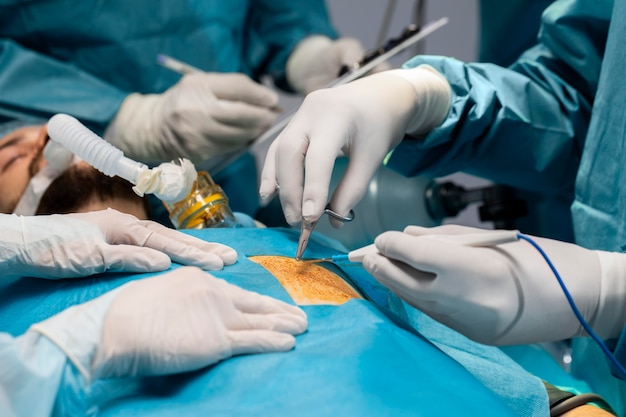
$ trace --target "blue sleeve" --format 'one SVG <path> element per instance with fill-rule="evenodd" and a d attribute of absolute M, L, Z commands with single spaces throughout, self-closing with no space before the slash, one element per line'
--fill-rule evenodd
<path fill-rule="evenodd" d="M 14 338 L 5 333 L 0 333 L 0 401 L 0 415 L 10 417 L 28 416 L 37 417 L 43 417 L 59 415 L 88 415 L 92 414 L 86 405 L 85 387 L 83 378 L 58 347 L 47 338 L 36 332 L 26 332 L 23 336 Z"/>
<path fill-rule="evenodd" d="M 608 1 L 584 2 L 567 0 L 557 2 L 547 9 L 543 16 L 538 45 L 527 51 L 509 69 L 490 64 L 464 63 L 448 57 L 421 56 L 409 61 L 405 66 L 412 67 L 422 64 L 429 64 L 445 75 L 452 87 L 453 101 L 449 114 L 440 127 L 422 139 L 405 139 L 391 156 L 388 165 L 406 175 L 423 174 L 437 176 L 463 171 L 504 184 L 531 191 L 571 197 L 587 130 L 601 65 L 611 9 Z"/>
<path fill-rule="evenodd" d="M 320 0 L 303 0 L 295 2 L 288 0 L 258 0 L 252 2 L 249 30 L 248 31 L 250 50 L 246 52 L 252 68 L 256 68 L 260 74 L 269 74 L 281 88 L 290 89 L 286 81 L 285 69 L 287 60 L 296 45 L 306 37 L 314 35 L 323 35 L 335 40 L 337 34 L 330 21 L 324 1 Z"/>
<path fill-rule="evenodd" d="M 101 133 L 109 122 L 115 115 L 121 103 L 128 94 L 68 63 L 62 62 L 25 48 L 10 39 L 0 39 L 0 111 L 0 121 L 5 117 L 10 119 L 28 116 L 46 119 L 52 115 L 61 112 L 70 114 L 76 117 L 96 132 Z"/>

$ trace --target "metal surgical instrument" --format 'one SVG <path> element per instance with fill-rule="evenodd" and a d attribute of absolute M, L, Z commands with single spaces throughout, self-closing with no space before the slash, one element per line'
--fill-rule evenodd
<path fill-rule="evenodd" d="M 423 235 L 421 237 L 464 246 L 481 247 L 494 246 L 501 244 L 513 242 L 519 240 L 519 231 L 515 230 L 495 230 L 478 233 L 453 235 Z M 370 244 L 345 254 L 334 255 L 330 257 L 311 259 L 304 259 L 303 262 L 313 263 L 322 262 L 331 262 L 335 263 L 342 262 L 350 262 L 355 263 L 362 262 L 363 258 L 368 254 L 377 252 L 374 244 Z"/>
<path fill-rule="evenodd" d="M 295 259 L 297 260 L 301 260 L 305 250 L 307 248 L 310 236 L 317 222 L 318 221 L 308 222 L 303 220 Z M 348 216 L 342 216 L 334 211 L 327 205 L 323 212 L 336 219 L 343 222 L 349 222 L 353 220 L 355 216 L 354 212 L 351 209 Z"/>

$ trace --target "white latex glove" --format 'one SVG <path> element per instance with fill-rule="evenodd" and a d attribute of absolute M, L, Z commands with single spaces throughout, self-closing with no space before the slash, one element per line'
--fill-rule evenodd
<path fill-rule="evenodd" d="M 200 73 L 187 74 L 176 84 L 161 94 L 131 94 L 123 102 L 116 116 L 103 135 L 105 139 L 124 151 L 128 157 L 149 164 L 156 164 L 180 157 L 184 157 L 198 163 L 244 146 L 257 137 L 272 124 L 278 114 L 273 110 L 279 101 L 275 91 L 253 81 L 243 73 Z"/>
<path fill-rule="evenodd" d="M 0 238 L 0 276 L 29 276 L 45 278 L 58 278 L 81 277 L 108 271 L 151 272 L 169 269 L 172 260 L 179 263 L 193 265 L 212 270 L 220 269 L 226 264 L 233 264 L 237 258 L 236 250 L 218 243 L 209 243 L 151 221 L 141 221 L 129 214 L 124 214 L 112 209 L 101 211 L 63 215 L 35 216 L 0 215 L 0 228 L 3 232 Z"/>
<path fill-rule="evenodd" d="M 295 224 L 304 219 L 310 222 L 318 219 L 327 203 L 332 172 L 336 157 L 343 155 L 350 158 L 347 169 L 330 202 L 332 209 L 345 216 L 362 197 L 370 180 L 389 151 L 395 147 L 407 133 L 416 135 L 423 134 L 440 124 L 448 112 L 451 98 L 450 86 L 443 76 L 427 65 L 415 68 L 386 71 L 369 76 L 335 88 L 318 90 L 308 95 L 302 105 L 289 124 L 270 146 L 263 169 L 260 190 L 261 199 L 269 199 L 280 186 L 280 197 L 286 219 L 289 224 Z"/>
<path fill-rule="evenodd" d="M 299 43 L 289 57 L 286 67 L 286 76 L 289 83 L 294 90 L 302 94 L 307 94 L 315 90 L 325 87 L 338 77 L 343 65 L 351 66 L 360 61 L 364 54 L 364 48 L 357 39 L 345 37 L 335 40 L 319 35 L 314 35 L 306 38 Z"/>
<path fill-rule="evenodd" d="M 131 282 L 91 301 L 70 308 L 44 321 L 31 326 L 29 330 L 41 333 L 60 347 L 89 383 L 100 378 L 169 374 L 196 370 L 235 355 L 289 350 L 296 344 L 293 335 L 303 333 L 307 327 L 306 315 L 301 309 L 270 297 L 247 291 L 210 275 L 195 267 L 184 267 L 159 276 Z"/>
<path fill-rule="evenodd" d="M 380 254 L 367 255 L 362 264 L 376 279 L 410 304 L 437 320 L 479 342 L 497 345 L 520 344 L 561 340 L 585 334 L 584 330 L 573 313 L 553 273 L 538 251 L 527 242 L 522 240 L 493 247 L 468 247 L 434 238 L 428 235 L 460 235 L 468 233 L 481 233 L 480 229 L 457 226 L 444 226 L 430 229 L 410 225 L 402 232 L 386 232 L 377 237 L 375 244 Z M 626 321 L 626 254 L 593 251 L 571 244 L 553 240 L 532 237 L 547 254 L 561 276 L 581 313 L 598 335 L 607 339 L 619 336 Z"/>

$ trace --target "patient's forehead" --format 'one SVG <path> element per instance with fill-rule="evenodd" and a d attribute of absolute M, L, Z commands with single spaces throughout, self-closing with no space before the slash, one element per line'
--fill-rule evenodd
<path fill-rule="evenodd" d="M 9 132 L 4 134 L 0 138 L 0 145 L 8 142 L 16 138 L 35 139 L 39 137 L 42 133 L 42 129 L 46 127 L 43 125 L 34 125 L 30 126 L 25 126 Z"/>

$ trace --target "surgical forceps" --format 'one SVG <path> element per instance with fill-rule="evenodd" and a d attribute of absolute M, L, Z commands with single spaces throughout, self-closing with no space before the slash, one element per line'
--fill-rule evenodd
<path fill-rule="evenodd" d="M 308 222 L 303 220 L 295 258 L 296 260 L 300 261 L 308 245 L 309 239 L 312 232 L 317 222 L 318 221 Z M 350 210 L 348 216 L 342 216 L 334 211 L 327 205 L 323 212 L 336 219 L 345 223 L 354 220 L 355 216 L 354 211 Z"/>

